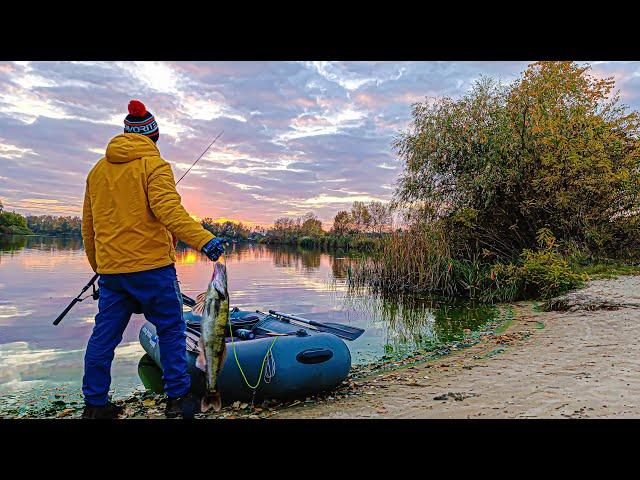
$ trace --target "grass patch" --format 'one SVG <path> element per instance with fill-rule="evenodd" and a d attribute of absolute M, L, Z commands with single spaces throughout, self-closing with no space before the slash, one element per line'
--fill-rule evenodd
<path fill-rule="evenodd" d="M 497 325 L 494 330 L 495 334 L 500 334 L 507 330 L 512 323 L 515 317 L 515 313 L 512 307 L 506 306 L 501 308 L 501 313 L 500 313 L 497 321 Z"/>
<path fill-rule="evenodd" d="M 628 265 L 616 262 L 598 262 L 585 265 L 572 265 L 572 270 L 581 274 L 586 274 L 591 279 L 612 279 L 622 275 L 636 275 L 640 274 L 640 266 L 634 265 Z"/>

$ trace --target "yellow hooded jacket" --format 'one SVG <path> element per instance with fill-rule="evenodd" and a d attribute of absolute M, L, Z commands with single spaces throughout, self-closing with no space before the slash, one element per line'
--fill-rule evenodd
<path fill-rule="evenodd" d="M 181 203 L 181 196 L 177 193 L 171 165 L 161 158 L 158 148 L 152 140 L 140 134 L 125 133 L 115 136 L 107 146 L 106 155 L 93 167 L 87 178 L 83 210 L 82 233 L 86 255 L 94 271 L 101 274 L 112 274 L 144 271 L 169 265 L 177 260 L 171 234 L 199 251 L 214 236 L 188 215 Z"/>

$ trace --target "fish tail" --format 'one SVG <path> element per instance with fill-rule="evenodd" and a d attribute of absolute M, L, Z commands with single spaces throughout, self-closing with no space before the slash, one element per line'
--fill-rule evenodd
<path fill-rule="evenodd" d="M 219 412 L 221 409 L 221 397 L 220 392 L 216 390 L 216 391 L 212 392 L 208 392 L 202 397 L 201 402 L 201 406 L 200 410 L 204 413 L 207 412 L 211 407 L 215 412 Z"/>

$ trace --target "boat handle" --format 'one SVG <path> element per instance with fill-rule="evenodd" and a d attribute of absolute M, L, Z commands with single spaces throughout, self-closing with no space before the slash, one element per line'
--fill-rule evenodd
<path fill-rule="evenodd" d="M 318 364 L 327 361 L 333 357 L 333 351 L 329 349 L 323 348 L 315 348 L 311 349 L 308 349 L 298 353 L 296 357 L 297 361 L 304 364 Z"/>

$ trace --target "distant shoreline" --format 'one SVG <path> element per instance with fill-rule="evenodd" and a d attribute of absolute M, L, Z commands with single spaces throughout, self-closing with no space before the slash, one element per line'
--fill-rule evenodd
<path fill-rule="evenodd" d="M 28 234 L 12 233 L 8 233 L 0 232 L 0 236 L 15 237 L 15 236 L 24 237 L 40 237 L 44 236 L 51 237 L 62 237 L 60 236 L 82 238 L 81 234 L 71 233 L 58 233 L 60 234 L 52 233 L 36 233 Z"/>

